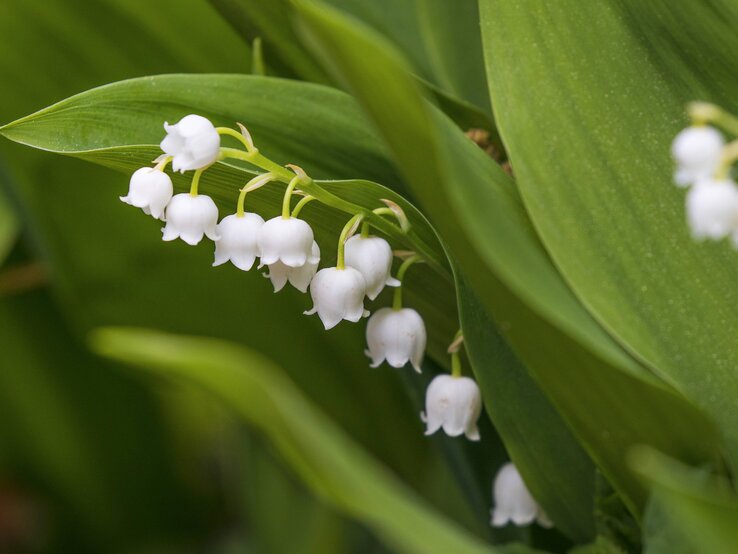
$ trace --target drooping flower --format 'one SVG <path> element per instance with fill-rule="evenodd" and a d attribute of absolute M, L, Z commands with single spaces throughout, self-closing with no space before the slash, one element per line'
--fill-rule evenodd
<path fill-rule="evenodd" d="M 421 372 L 421 366 L 427 339 L 425 326 L 423 320 L 416 310 L 405 308 L 397 310 L 390 308 L 383 308 L 373 313 L 367 324 L 366 335 L 368 348 L 365 353 L 372 359 L 371 367 L 378 367 L 385 359 L 390 366 L 397 368 L 402 367 L 409 361 L 417 372 Z"/>
<path fill-rule="evenodd" d="M 347 266 L 343 270 L 336 267 L 330 268 L 325 268 L 317 272 L 310 284 L 310 291 L 313 302 L 313 308 L 304 314 L 309 315 L 317 313 L 323 323 L 326 330 L 331 329 L 343 319 L 353 322 L 356 322 L 370 314 L 364 309 L 363 302 L 366 287 L 364 278 L 358 270 Z"/>
<path fill-rule="evenodd" d="M 243 213 L 242 215 L 234 214 L 224 217 L 215 229 L 220 238 L 216 241 L 213 266 L 218 266 L 230 261 L 238 268 L 244 271 L 250 270 L 260 253 L 258 246 L 258 233 L 264 222 L 262 217 L 254 213 Z"/>
<path fill-rule="evenodd" d="M 735 231 L 738 226 L 738 189 L 735 183 L 729 180 L 716 181 L 712 180 L 704 180 L 697 183 L 689 192 L 686 199 L 686 209 L 688 222 L 691 228 L 692 234 L 695 239 L 708 239 L 718 240 Z"/>
<path fill-rule="evenodd" d="M 134 172 L 131 177 L 127 196 L 120 197 L 120 200 L 128 204 L 141 209 L 147 214 L 157 219 L 164 220 L 164 212 L 173 195 L 173 185 L 170 177 L 164 172 L 152 167 L 142 167 Z"/>
<path fill-rule="evenodd" d="M 278 216 L 265 222 L 259 231 L 258 242 L 261 253 L 261 262 L 265 265 L 271 265 L 279 261 L 288 267 L 297 268 L 309 263 L 317 263 L 320 258 L 313 255 L 312 248 L 314 240 L 313 231 L 306 221 L 292 217 L 286 218 Z"/>
<path fill-rule="evenodd" d="M 164 127 L 167 134 L 160 144 L 161 149 L 168 155 L 172 156 L 172 166 L 174 171 L 183 171 L 200 169 L 209 166 L 217 160 L 220 152 L 220 136 L 213 125 L 207 118 L 194 114 L 190 114 L 181 119 L 178 123 L 171 125 L 165 122 Z"/>
<path fill-rule="evenodd" d="M 721 133 L 714 128 L 707 126 L 692 126 L 680 132 L 673 141 L 671 149 L 672 155 L 677 164 L 677 168 L 674 177 L 676 184 L 683 187 L 691 185 L 703 179 L 708 179 L 713 177 L 720 163 L 723 147 L 725 143 Z"/>
<path fill-rule="evenodd" d="M 529 492 L 522 478 L 514 464 L 508 462 L 501 467 L 494 480 L 493 491 L 494 505 L 491 511 L 491 525 L 498 527 L 504 527 L 509 521 L 519 526 L 527 525 L 536 520 L 542 527 L 551 528 L 553 524 L 546 514 Z"/>
<path fill-rule="evenodd" d="M 345 242 L 345 261 L 346 265 L 354 268 L 361 272 L 365 279 L 367 288 L 366 293 L 369 299 L 374 300 L 386 285 L 396 287 L 400 285 L 399 281 L 391 276 L 393 253 L 389 243 L 384 239 L 376 236 L 364 237 L 355 234 Z"/>
<path fill-rule="evenodd" d="M 271 280 L 274 287 L 274 293 L 279 292 L 285 286 L 288 281 L 298 290 L 303 293 L 307 292 L 308 287 L 316 273 L 320 257 L 320 250 L 317 242 L 313 241 L 311 256 L 303 266 L 294 268 L 290 267 L 279 261 L 269 265 L 269 273 L 264 275 Z M 258 267 L 263 267 L 263 263 Z M 309 261 L 314 259 L 314 262 Z"/>
<path fill-rule="evenodd" d="M 216 229 L 218 221 L 218 209 L 214 202 L 208 195 L 192 195 L 188 193 L 181 193 L 174 196 L 166 208 L 166 226 L 162 229 L 164 241 L 171 241 L 180 238 L 188 244 L 195 245 L 199 243 L 205 235 L 212 240 L 217 241 L 220 237 Z"/>
<path fill-rule="evenodd" d="M 464 434 L 469 440 L 476 441 L 480 439 L 477 423 L 481 410 L 482 403 L 479 388 L 473 379 L 461 376 L 457 377 L 450 375 L 439 375 L 432 380 L 426 391 L 426 412 L 421 415 L 421 419 L 427 424 L 426 435 L 434 434 L 441 427 L 448 436 L 455 437 Z"/>

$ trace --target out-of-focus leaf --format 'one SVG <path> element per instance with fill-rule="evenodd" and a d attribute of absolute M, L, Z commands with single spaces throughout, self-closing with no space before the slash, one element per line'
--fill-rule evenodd
<path fill-rule="evenodd" d="M 348 84 L 381 131 L 410 184 L 485 306 L 491 311 L 499 327 L 568 424 L 634 513 L 639 514 L 646 493 L 625 464 L 624 453 L 633 443 L 651 444 L 690 461 L 716 460 L 719 449 L 714 429 L 705 416 L 639 366 L 598 326 L 572 294 L 540 245 L 519 201 L 512 182 L 500 167 L 462 135 L 450 122 L 424 103 L 405 67 L 389 46 L 372 33 L 315 2 L 300 2 L 300 11 L 321 55 L 328 60 L 327 64 Z M 571 519 L 571 512 L 553 512 L 549 515 L 573 537 L 586 537 L 592 531 L 581 524 L 588 520 L 589 504 L 571 508 L 582 515 Z M 571 487 L 580 486 L 581 476 L 573 473 L 564 453 L 554 452 L 559 457 L 557 475 Z M 554 490 L 533 491 L 547 509 L 556 505 L 550 499 Z M 531 478 L 533 483 L 545 483 L 547 479 Z M 533 471 L 535 460 L 523 466 Z M 549 421 L 546 425 L 561 425 L 560 421 Z M 496 398 L 487 396 L 487 404 Z"/>
<path fill-rule="evenodd" d="M 648 481 L 652 488 L 652 494 L 644 523 L 645 549 L 646 554 L 734 554 L 738 541 L 738 499 L 731 484 L 723 478 L 711 476 L 706 470 L 688 467 L 652 449 L 643 447 L 633 451 L 631 458 L 633 467 Z"/>
<path fill-rule="evenodd" d="M 626 554 L 625 551 L 607 539 L 601 536 L 598 536 L 596 541 L 590 544 L 577 547 L 569 551 L 569 554 Z"/>
<path fill-rule="evenodd" d="M 101 354 L 176 378 L 193 381 L 218 397 L 246 421 L 265 433 L 280 452 L 315 492 L 348 514 L 364 522 L 399 551 L 428 554 L 497 552 L 430 509 L 318 411 L 270 361 L 256 354 L 221 341 L 169 335 L 144 330 L 107 328 L 93 334 L 93 346 Z"/>
<path fill-rule="evenodd" d="M 302 46 L 291 24 L 292 10 L 289 0 L 209 0 L 212 5 L 221 13 L 226 21 L 243 37 L 249 42 L 259 38 L 263 41 L 264 57 L 268 66 L 281 76 L 288 77 L 298 77 L 312 82 L 329 84 L 330 80 L 320 66 Z"/>
<path fill-rule="evenodd" d="M 414 0 L 422 43 L 429 59 L 435 80 L 439 87 L 451 95 L 474 105 L 486 112 L 490 112 L 490 104 L 485 73 L 477 0 L 459 0 L 452 2 L 445 0 Z"/>
<path fill-rule="evenodd" d="M 16 479 L 36 484 L 42 506 L 46 501 L 53 510 L 45 522 L 52 526 L 48 539 L 61 550 L 66 550 L 55 541 L 78 541 L 83 536 L 86 544 L 75 547 L 97 551 L 113 544 L 129 547 L 140 547 L 155 541 L 159 544 L 195 537 L 203 532 L 206 520 L 193 501 L 175 481 L 177 462 L 164 437 L 164 425 L 151 397 L 142 387 L 104 361 L 92 357 L 68 334 L 63 320 L 45 292 L 35 292 L 3 298 L 0 302 L 0 343 L 4 346 L 0 370 L 0 448 L 5 469 L 12 468 Z"/>
<path fill-rule="evenodd" d="M 19 223 L 17 218 L 7 199 L 5 191 L 0 186 L 0 267 L 2 265 L 16 240 L 19 228 Z M 0 165 L 0 182 L 4 181 L 5 175 L 4 170 Z"/>
<path fill-rule="evenodd" d="M 482 0 L 481 9 L 490 86 L 499 124 L 525 205 L 557 267 L 583 303 L 608 331 L 670 384 L 715 418 L 725 438 L 729 455 L 738 460 L 738 357 L 734 330 L 738 325 L 738 295 L 735 288 L 738 254 L 726 245 L 694 243 L 684 221 L 684 192 L 673 186 L 669 144 L 680 128 L 688 125 L 683 113 L 686 102 L 728 88 L 718 79 L 707 79 L 699 87 L 683 60 L 684 52 L 700 51 L 689 56 L 690 62 L 715 48 L 727 54 L 706 62 L 712 71 L 724 61 L 719 75 L 735 75 L 738 65 L 729 54 L 738 44 L 735 34 L 722 31 L 738 23 L 738 13 L 726 3 L 659 3 L 646 7 L 640 2 L 555 2 Z M 737 108 L 735 80 L 730 78 L 731 108 Z M 733 18 L 717 25 L 718 13 Z M 651 24 L 637 24 L 643 11 Z M 706 30 L 708 22 L 715 22 L 716 32 Z M 694 46 L 695 35 L 707 46 Z M 718 75 L 706 70 L 705 77 Z"/>

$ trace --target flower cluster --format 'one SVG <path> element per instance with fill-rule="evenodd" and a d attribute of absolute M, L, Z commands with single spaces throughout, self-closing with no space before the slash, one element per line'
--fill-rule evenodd
<path fill-rule="evenodd" d="M 731 238 L 734 246 L 738 248 L 738 187 L 730 174 L 733 163 L 738 159 L 738 142 L 726 143 L 720 131 L 707 123 L 727 124 L 728 127 L 735 127 L 736 121 L 717 107 L 707 104 L 697 103 L 690 106 L 693 125 L 681 131 L 672 142 L 671 153 L 677 167 L 674 176 L 674 180 L 678 187 L 689 188 L 686 199 L 686 216 L 693 237 L 698 240 L 720 240 L 727 237 Z"/>
<path fill-rule="evenodd" d="M 338 240 L 336 267 L 319 268 L 321 253 L 310 225 L 298 216 L 304 205 L 313 200 L 323 201 L 330 196 L 297 165 L 280 166 L 256 150 L 249 132 L 241 125 L 241 133 L 229 128 L 216 127 L 206 118 L 192 113 L 173 125 L 164 123 L 166 134 L 160 145 L 164 154 L 155 160 L 155 166 L 140 168 L 131 176 L 129 192 L 121 200 L 164 222 L 163 241 L 180 239 L 190 245 L 197 245 L 206 237 L 215 243 L 213 267 L 230 262 L 240 270 L 249 271 L 259 259 L 258 268 L 265 268 L 276 293 L 289 283 L 300 292 L 310 293 L 314 306 L 304 314 L 317 314 L 327 331 L 343 320 L 357 322 L 370 314 L 364 305 L 365 298 L 374 301 L 386 286 L 395 288 L 393 306 L 381 308 L 370 317 L 366 328 L 367 354 L 374 368 L 384 361 L 398 369 L 409 363 L 420 373 L 427 339 L 424 321 L 416 310 L 402 306 L 402 281 L 408 268 L 423 259 L 413 252 L 394 253 L 386 239 L 370 234 L 373 221 L 384 216 L 394 217 L 402 233 L 410 226 L 401 208 L 391 201 L 373 211 L 357 209 L 345 226 Z M 451 375 L 439 375 L 431 383 L 426 392 L 426 410 L 422 417 L 429 435 L 442 428 L 449 436 L 465 435 L 469 440 L 480 440 L 476 423 L 481 411 L 481 395 L 474 379 L 462 377 L 458 351 L 462 342 L 459 335 L 450 348 L 453 370 Z M 220 219 L 217 206 L 211 197 L 199 193 L 200 176 L 214 163 L 225 158 L 239 159 L 267 171 L 250 180 L 240 191 L 235 212 Z M 286 183 L 281 215 L 265 221 L 259 214 L 244 211 L 246 195 L 272 182 Z M 194 171 L 189 192 L 174 194 L 173 183 L 165 171 L 170 162 L 174 171 Z M 220 142 L 223 134 L 239 140 L 246 150 L 223 147 Z M 395 254 L 404 258 L 394 278 L 391 273 Z M 302 197 L 293 208 L 291 201 L 294 194 Z"/>

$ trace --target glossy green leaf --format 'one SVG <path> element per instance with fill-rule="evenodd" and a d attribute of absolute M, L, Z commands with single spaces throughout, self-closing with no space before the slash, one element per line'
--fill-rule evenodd
<path fill-rule="evenodd" d="M 636 514 L 644 503 L 644 491 L 625 465 L 624 452 L 634 443 L 654 444 L 688 460 L 715 460 L 718 450 L 714 430 L 705 417 L 628 357 L 589 315 L 564 283 L 535 236 L 507 174 L 445 119 L 422 101 L 416 87 L 392 49 L 376 36 L 315 2 L 302 2 L 301 13 L 327 63 L 347 83 L 378 126 L 413 189 L 456 258 L 466 276 L 508 340 L 585 447 Z M 573 536 L 582 536 L 587 533 L 580 526 L 587 516 L 572 519 L 564 513 L 551 512 L 553 519 Z M 556 473 L 576 488 L 582 476 L 571 472 L 569 462 L 562 456 Z M 552 490 L 535 491 L 547 509 Z M 522 465 L 532 471 L 535 460 Z M 577 506 L 582 515 L 589 506 Z M 530 479 L 543 484 L 546 479 Z M 487 404 L 496 398 L 487 396 Z M 561 425 L 556 420 L 546 424 Z"/>
<path fill-rule="evenodd" d="M 195 382 L 234 410 L 238 416 L 265 433 L 279 451 L 315 492 L 348 514 L 363 521 L 398 551 L 428 554 L 497 552 L 430 509 L 340 430 L 307 400 L 272 362 L 252 352 L 220 341 L 189 337 L 180 337 L 142 330 L 110 328 L 98 331 L 93 338 L 93 345 L 100 353 L 168 376 Z"/>
<path fill-rule="evenodd" d="M 669 146 L 677 131 L 688 124 L 683 114 L 685 103 L 726 87 L 719 80 L 706 80 L 699 86 L 682 58 L 691 49 L 690 63 L 713 48 L 728 47 L 725 32 L 706 32 L 705 21 L 716 21 L 717 8 L 704 3 L 655 3 L 648 7 L 639 2 L 555 2 L 482 0 L 481 11 L 490 86 L 499 125 L 527 209 L 543 241 L 565 279 L 594 316 L 630 351 L 714 418 L 725 436 L 730 456 L 738 457 L 738 379 L 734 329 L 738 326 L 738 297 L 733 293 L 738 266 L 738 255 L 726 244 L 695 244 L 684 221 L 684 192 L 673 186 Z M 717 62 L 707 61 L 705 78 L 718 66 Z M 726 9 L 721 12 L 737 23 L 735 11 Z M 693 46 L 697 30 L 705 48 Z M 728 71 L 735 74 L 734 57 Z"/>
<path fill-rule="evenodd" d="M 651 485 L 652 493 L 644 526 L 645 544 L 644 553 L 649 554 L 732 554 L 738 542 L 738 500 L 731 484 L 725 479 L 712 476 L 705 470 L 688 467 L 651 449 L 644 448 L 634 451 L 631 459 L 633 466 Z"/>

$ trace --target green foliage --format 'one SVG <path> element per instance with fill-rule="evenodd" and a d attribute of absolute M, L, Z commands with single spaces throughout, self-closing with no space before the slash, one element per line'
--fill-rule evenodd
<path fill-rule="evenodd" d="M 738 448 L 734 278 L 738 257 L 726 244 L 695 244 L 683 221 L 683 195 L 672 186 L 668 143 L 685 123 L 684 104 L 707 99 L 737 113 L 734 57 L 738 12 L 728 0 L 694 3 L 616 1 L 543 3 L 532 0 L 267 0 L 95 0 L 76 10 L 63 0 L 38 3 L 10 0 L 0 5 L 0 134 L 9 139 L 0 146 L 0 504 L 32 514 L 12 533 L 0 524 L 0 547 L 25 552 L 284 552 L 307 553 L 433 552 L 718 553 L 734 551 L 737 503 L 731 480 Z M 375 217 L 376 230 L 397 249 L 418 251 L 428 262 L 409 271 L 404 301 L 421 312 L 430 335 L 423 375 L 366 366 L 363 325 L 343 324 L 326 334 L 317 318 L 301 316 L 310 299 L 289 289 L 275 296 L 259 272 L 212 267 L 212 245 L 163 244 L 158 223 L 118 201 L 132 171 L 159 156 L 163 121 L 174 122 L 192 112 L 223 126 L 245 123 L 260 151 L 279 164 L 297 163 L 314 179 L 317 199 L 300 212 L 315 230 L 325 268 L 334 264 L 338 231 L 352 215 L 395 201 L 410 218 L 409 233 Z M 418 415 L 429 380 L 449 368 L 447 346 L 460 326 L 465 339 L 464 371 L 480 383 L 486 411 L 479 444 L 441 436 L 425 437 Z M 555 523 L 555 528 L 489 529 L 490 484 L 507 457 L 515 463 L 531 492 Z M 246 163 L 223 160 L 204 173 L 200 191 L 212 196 L 223 216 L 234 212 L 238 190 L 258 169 Z M 246 208 L 267 217 L 277 215 L 285 185 L 271 184 L 246 196 Z M 95 356 L 82 338 L 95 328 L 93 349 L 124 364 Z M 176 192 L 187 190 L 192 175 L 173 175 Z M 391 302 L 387 291 L 369 306 L 373 311 Z"/>

